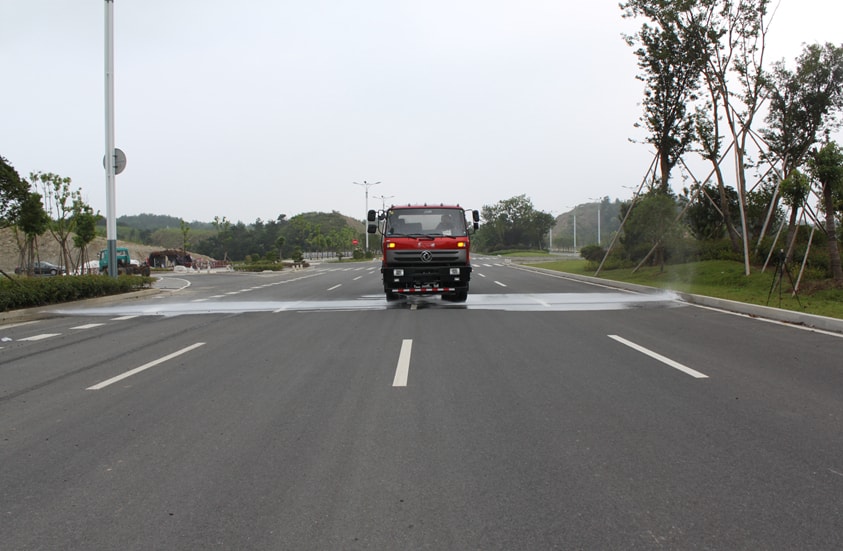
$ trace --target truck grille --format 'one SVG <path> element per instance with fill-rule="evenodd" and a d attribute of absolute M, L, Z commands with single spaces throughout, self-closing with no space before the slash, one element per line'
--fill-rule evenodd
<path fill-rule="evenodd" d="M 458 264 L 464 265 L 466 261 L 466 251 L 453 249 L 449 250 L 439 250 L 426 249 L 422 250 L 399 250 L 387 251 L 387 261 L 392 267 L 411 266 L 438 266 Z"/>

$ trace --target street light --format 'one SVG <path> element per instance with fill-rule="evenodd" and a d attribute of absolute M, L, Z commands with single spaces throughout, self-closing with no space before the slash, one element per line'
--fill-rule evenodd
<path fill-rule="evenodd" d="M 374 196 L 375 199 L 380 198 L 382 201 L 382 210 L 385 210 L 385 202 L 387 199 L 391 199 L 395 197 L 396 196 L 387 196 L 381 195 L 379 196 Z"/>
<path fill-rule="evenodd" d="M 602 197 L 598 198 L 588 198 L 592 201 L 597 201 L 597 245 L 599 246 L 601 243 L 601 223 L 600 208 L 602 201 Z"/>
<path fill-rule="evenodd" d="M 367 214 L 363 219 L 367 219 L 368 215 L 368 192 L 369 188 L 382 182 L 379 181 L 374 183 L 368 183 L 365 179 L 363 183 L 353 182 L 353 184 L 363 186 L 365 189 L 365 210 Z M 365 234 L 365 241 L 366 251 L 370 250 L 369 249 L 368 230 Z"/>

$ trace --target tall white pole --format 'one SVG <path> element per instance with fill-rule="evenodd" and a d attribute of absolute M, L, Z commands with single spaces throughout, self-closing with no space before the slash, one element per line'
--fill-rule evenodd
<path fill-rule="evenodd" d="M 353 182 L 353 184 L 363 186 L 365 189 L 365 209 L 368 217 L 368 191 L 371 186 L 377 185 L 382 182 L 368 183 L 365 179 L 363 183 Z M 365 243 L 366 251 L 370 250 L 369 249 L 369 235 L 368 230 L 365 234 Z"/>
<path fill-rule="evenodd" d="M 597 242 L 598 246 L 601 245 L 601 216 L 600 207 L 601 207 L 600 203 L 598 203 L 597 210 Z"/>
<path fill-rule="evenodd" d="M 116 227 L 115 166 L 114 107 L 114 44 L 113 21 L 113 0 L 105 0 L 105 149 L 106 193 L 107 239 L 108 261 L 108 275 L 117 278 L 116 249 L 117 234 Z"/>
<path fill-rule="evenodd" d="M 590 198 L 589 200 L 593 201 L 597 201 L 597 244 L 600 245 L 601 243 L 601 216 L 600 210 L 603 197 L 597 198 Z"/>

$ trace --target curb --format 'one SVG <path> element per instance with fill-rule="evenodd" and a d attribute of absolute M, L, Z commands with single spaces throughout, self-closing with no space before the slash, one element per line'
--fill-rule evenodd
<path fill-rule="evenodd" d="M 843 333 L 843 320 L 839 319 L 764 306 L 751 304 L 676 291 L 672 291 L 685 302 L 694 305 L 707 307 L 764 319 L 838 333 Z M 611 280 L 530 266 L 526 266 L 518 264 L 518 268 L 556 275 L 561 275 L 570 279 L 638 293 L 651 293 L 665 291 L 665 289 Z"/>

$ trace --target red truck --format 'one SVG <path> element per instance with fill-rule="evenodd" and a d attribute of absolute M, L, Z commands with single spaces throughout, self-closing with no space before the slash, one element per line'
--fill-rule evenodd
<path fill-rule="evenodd" d="M 381 211 L 369 210 L 367 233 L 381 232 L 382 236 L 382 265 L 381 269 L 385 294 L 388 301 L 395 300 L 401 296 L 420 294 L 440 294 L 444 300 L 463 303 L 467 299 L 472 268 L 470 262 L 470 234 L 479 227 L 479 211 L 471 211 L 472 222 L 467 221 L 467 211 L 460 206 L 400 205 Z"/>

